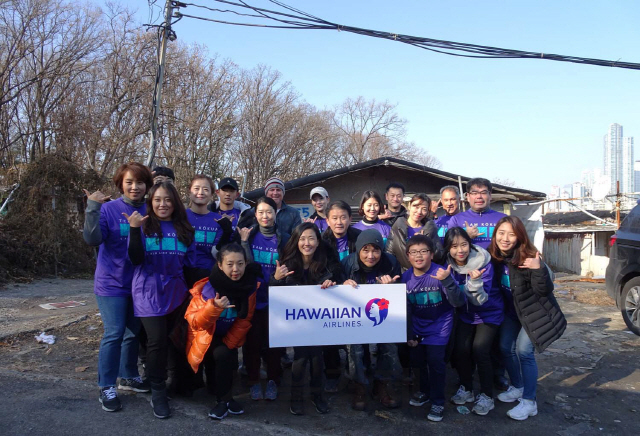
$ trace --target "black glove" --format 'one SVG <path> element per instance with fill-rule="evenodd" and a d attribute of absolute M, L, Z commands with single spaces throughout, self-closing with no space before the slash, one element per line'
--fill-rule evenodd
<path fill-rule="evenodd" d="M 232 223 L 227 217 L 223 217 L 217 221 L 223 233 L 219 241 L 216 245 L 216 250 L 220 250 L 223 246 L 230 242 L 231 238 L 233 235 L 233 230 Z"/>

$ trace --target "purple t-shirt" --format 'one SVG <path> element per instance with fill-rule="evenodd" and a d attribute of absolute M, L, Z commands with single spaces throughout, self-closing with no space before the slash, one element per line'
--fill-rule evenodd
<path fill-rule="evenodd" d="M 321 234 L 328 228 L 327 220 L 326 219 L 319 216 L 315 219 L 315 224 L 318 228 Z"/>
<path fill-rule="evenodd" d="M 232 227 L 234 231 L 235 231 L 237 224 L 241 211 L 238 209 L 232 208 L 231 210 L 227 211 L 225 211 L 218 209 L 217 214 L 218 216 L 215 218 L 219 219 L 225 217 L 227 217 L 232 223 Z"/>
<path fill-rule="evenodd" d="M 374 229 L 378 230 L 381 234 L 383 238 L 383 243 L 386 247 L 386 243 L 391 231 L 391 227 L 388 224 L 381 220 L 376 221 L 375 223 L 371 224 L 365 223 L 363 220 L 353 225 L 353 227 L 359 229 L 363 231 L 369 229 Z"/>
<path fill-rule="evenodd" d="M 419 233 L 422 229 L 422 227 L 415 227 L 407 226 L 407 239 L 409 239 L 417 233 Z"/>
<path fill-rule="evenodd" d="M 195 267 L 195 241 L 188 247 L 178 240 L 175 228 L 171 221 L 161 221 L 162 239 L 152 236 L 146 236 L 142 230 L 142 239 L 145 255 L 143 263 L 135 267 L 132 285 L 132 292 L 134 307 L 134 313 L 136 317 L 147 317 L 162 316 L 170 313 L 182 304 L 188 293 L 183 271 L 184 266 Z"/>
<path fill-rule="evenodd" d="M 345 236 L 336 239 L 337 243 L 336 247 L 338 252 L 340 261 L 349 256 L 350 253 L 349 250 L 348 238 L 346 234 Z"/>
<path fill-rule="evenodd" d="M 219 215 L 213 212 L 209 212 L 204 215 L 193 212 L 191 209 L 187 209 L 187 216 L 190 223 L 194 228 L 195 232 L 196 256 L 196 260 L 195 267 L 203 269 L 211 269 L 214 263 L 212 252 L 212 248 L 219 242 L 222 236 L 222 229 L 215 219 L 219 219 Z"/>
<path fill-rule="evenodd" d="M 488 296 L 488 300 L 482 306 L 476 306 L 468 302 L 464 305 L 457 308 L 460 320 L 466 324 L 479 324 L 484 323 L 500 325 L 504 318 L 504 307 L 503 292 L 496 284 L 493 264 L 490 262 L 483 267 L 485 271 L 482 275 L 483 287 Z M 458 284 L 463 293 L 468 278 L 467 274 L 461 274 L 452 269 L 452 275 Z"/>
<path fill-rule="evenodd" d="M 276 261 L 279 260 L 277 235 L 266 237 L 258 230 L 251 245 L 253 260 L 261 266 L 264 278 L 259 280 L 260 285 L 257 291 L 256 300 L 256 309 L 262 309 L 268 306 L 268 284 L 270 280 L 270 276 L 275 272 L 276 266 Z"/>
<path fill-rule="evenodd" d="M 402 282 L 406 284 L 408 310 L 412 316 L 412 327 L 414 334 L 423 338 L 420 344 L 433 345 L 447 345 L 453 326 L 454 309 L 447 299 L 446 290 L 438 279 L 431 277 L 441 266 L 433 262 L 427 272 L 420 276 L 415 276 L 413 268 L 408 269 L 402 276 Z"/>
<path fill-rule="evenodd" d="M 514 306 L 513 295 L 511 289 L 510 281 L 508 264 L 503 262 L 498 272 L 500 276 L 500 287 L 502 291 L 504 298 L 504 302 L 505 314 L 515 320 L 519 320 Z"/>
<path fill-rule="evenodd" d="M 444 244 L 444 238 L 449 227 L 449 222 L 453 216 L 454 215 L 445 215 L 440 217 L 435 220 L 435 223 L 438 229 L 438 236 L 443 244 Z"/>
<path fill-rule="evenodd" d="M 99 248 L 94 283 L 94 293 L 99 296 L 116 297 L 131 296 L 131 286 L 133 277 L 134 267 L 128 258 L 127 247 L 130 226 L 127 220 L 122 214 L 123 212 L 130 215 L 137 210 L 142 216 L 146 215 L 146 205 L 136 208 L 126 203 L 122 197 L 101 205 L 99 222 L 102 238 L 102 242 Z"/>
<path fill-rule="evenodd" d="M 479 213 L 469 210 L 454 215 L 448 222 L 448 228 L 457 227 L 455 226 L 465 228 L 465 221 L 470 225 L 478 225 L 479 236 L 472 240 L 473 244 L 481 247 L 485 249 L 489 247 L 496 223 L 502 218 L 506 216 L 506 214 L 490 209 L 484 212 Z"/>
<path fill-rule="evenodd" d="M 226 334 L 237 318 L 237 312 L 236 308 L 226 308 L 220 315 L 216 322 L 216 326 L 214 336 L 222 336 L 226 335 Z M 212 298 L 215 298 L 216 292 L 210 282 L 207 282 L 204 286 L 202 290 L 202 297 L 205 302 Z"/>

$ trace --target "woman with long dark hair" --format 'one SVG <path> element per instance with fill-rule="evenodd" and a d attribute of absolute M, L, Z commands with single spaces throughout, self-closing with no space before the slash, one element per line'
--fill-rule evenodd
<path fill-rule="evenodd" d="M 98 191 L 91 194 L 85 191 L 88 198 L 85 212 L 84 239 L 90 245 L 99 247 L 94 284 L 94 290 L 104 329 L 98 356 L 98 382 L 100 390 L 100 401 L 104 410 L 109 412 L 118 411 L 122 407 L 116 389 L 116 380 L 120 376 L 119 389 L 140 392 L 150 392 L 149 384 L 140 378 L 137 365 L 138 351 L 138 342 L 137 335 L 140 329 L 140 320 L 134 316 L 133 303 L 131 290 L 134 268 L 127 256 L 127 240 L 129 233 L 129 225 L 122 213 L 132 214 L 136 211 L 142 215 L 146 214 L 145 195 L 153 183 L 152 175 L 147 167 L 137 162 L 130 162 L 120 166 L 113 177 L 114 184 L 123 196 L 110 202 L 110 197 Z"/>
<path fill-rule="evenodd" d="M 263 275 L 257 293 L 256 308 L 252 322 L 253 327 L 249 332 L 243 350 L 243 360 L 247 370 L 250 386 L 250 395 L 252 400 L 276 400 L 282 373 L 280 360 L 281 348 L 269 348 L 268 288 L 270 275 L 274 273 L 281 253 L 289 238 L 289 234 L 281 232 L 276 224 L 276 203 L 271 198 L 261 197 L 256 202 L 254 222 L 252 228 L 238 228 L 242 246 L 246 253 L 248 259 L 261 265 Z M 262 350 L 266 350 L 265 356 L 268 381 L 264 394 L 260 382 L 260 370 Z"/>
<path fill-rule="evenodd" d="M 536 390 L 538 377 L 538 371 L 534 351 L 543 352 L 549 345 L 562 336 L 566 326 L 566 320 L 553 294 L 554 287 L 550 271 L 541 259 L 540 253 L 531 242 L 524 226 L 519 218 L 507 215 L 497 222 L 489 248 L 506 302 L 505 306 L 506 316 L 500 330 L 500 347 L 504 357 L 511 384 L 507 391 L 498 395 L 498 399 L 503 402 L 511 402 L 520 401 L 518 405 L 507 412 L 508 416 L 516 420 L 524 420 L 537 414 Z"/>
<path fill-rule="evenodd" d="M 474 244 L 465 230 L 460 227 L 453 227 L 448 229 L 444 239 L 444 248 L 447 253 L 448 263 L 452 268 L 454 278 L 463 289 L 466 296 L 467 304 L 457 308 L 459 318 L 454 337 L 453 362 L 460 378 L 460 387 L 451 400 L 455 404 L 462 405 L 468 402 L 475 402 L 472 411 L 479 415 L 486 415 L 495 407 L 493 396 L 493 367 L 491 352 L 494 340 L 504 318 L 504 304 L 502 294 L 494 281 L 494 270 L 491 263 L 491 257 L 487 251 Z M 475 397 L 473 393 L 473 376 L 477 366 L 480 383 L 480 393 Z"/>
<path fill-rule="evenodd" d="M 327 251 L 332 249 L 322 239 L 318 228 L 314 223 L 306 222 L 295 228 L 283 251 L 282 262 L 278 262 L 276 270 L 272 276 L 270 284 L 275 286 L 320 285 L 323 290 L 343 280 L 341 266 L 333 255 L 330 262 Z M 307 347 L 294 347 L 294 361 L 292 366 L 291 413 L 295 415 L 300 415 L 304 414 L 303 403 L 303 396 L 304 374 L 308 363 L 310 368 L 310 383 L 312 402 L 319 413 L 328 413 L 328 405 L 322 395 L 323 346 L 309 346 Z"/>
<path fill-rule="evenodd" d="M 140 318 L 147 334 L 146 374 L 151 383 L 153 412 L 157 418 L 168 418 L 171 414 L 168 402 L 166 384 L 167 366 L 175 368 L 180 355 L 184 355 L 183 350 L 178 351 L 169 339 L 169 334 L 182 313 L 181 306 L 187 301 L 188 289 L 185 278 L 185 268 L 193 269 L 195 262 L 194 230 L 188 220 L 184 206 L 175 187 L 170 182 L 161 182 L 150 189 L 147 201 L 147 215 L 143 216 L 137 210 L 131 214 L 123 213 L 131 226 L 128 251 L 131 262 L 135 267 L 132 286 L 132 292 L 135 315 Z"/>

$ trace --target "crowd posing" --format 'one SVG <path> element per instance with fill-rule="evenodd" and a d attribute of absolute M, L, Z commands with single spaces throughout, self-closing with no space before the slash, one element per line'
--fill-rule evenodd
<path fill-rule="evenodd" d="M 537 415 L 536 390 L 538 373 L 535 356 L 563 334 L 567 323 L 553 294 L 552 276 L 519 219 L 490 209 L 492 182 L 482 178 L 471 179 L 466 186 L 467 211 L 461 211 L 461 196 L 457 186 L 444 186 L 437 201 L 422 193 L 414 194 L 404 206 L 405 192 L 403 185 L 391 182 L 383 196 L 374 191 L 364 191 L 358 212 L 362 219 L 352 226 L 352 207 L 344 201 L 331 201 L 325 187 L 315 187 L 309 194 L 315 213 L 303 222 L 297 209 L 284 203 L 285 185 L 278 177 L 267 180 L 264 195 L 251 207 L 238 201 L 239 187 L 233 178 L 223 178 L 216 185 L 210 177 L 196 174 L 190 182 L 188 209 L 174 186 L 174 172 L 161 166 L 153 170 L 135 162 L 121 165 L 112 180 L 122 195 L 114 200 L 100 192 L 88 193 L 84 233 L 86 243 L 99 247 L 94 288 L 105 331 L 99 349 L 98 378 L 102 408 L 110 413 L 122 408 L 117 389 L 151 393 L 153 413 L 158 418 L 170 417 L 169 395 L 188 395 L 204 386 L 216 401 L 208 416 L 217 420 L 244 413 L 244 407 L 232 397 L 233 376 L 239 365 L 238 349 L 242 348 L 242 371 L 246 372 L 251 400 L 277 400 L 286 353 L 283 349 L 269 347 L 269 286 L 319 285 L 323 289 L 338 285 L 403 283 L 406 287 L 407 315 L 407 342 L 294 347 L 291 365 L 290 412 L 295 415 L 303 415 L 306 379 L 312 404 L 319 413 L 330 412 L 325 393 L 336 393 L 343 373 L 348 380 L 354 410 L 364 410 L 370 397 L 393 409 L 402 403 L 393 385 L 407 370 L 413 374 L 412 406 L 430 405 L 428 420 L 442 421 L 446 404 L 445 379 L 447 362 L 457 371 L 459 389 L 449 399 L 456 405 L 470 404 L 473 414 L 488 415 L 496 400 L 516 404 L 506 414 L 517 421 Z M 472 382 L 477 372 L 479 390 Z"/>

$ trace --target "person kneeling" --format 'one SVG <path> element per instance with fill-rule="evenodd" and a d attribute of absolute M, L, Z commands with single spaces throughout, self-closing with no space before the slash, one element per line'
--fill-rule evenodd
<path fill-rule="evenodd" d="M 257 278 L 262 275 L 260 265 L 253 263 L 247 264 L 245 252 L 238 244 L 233 243 L 223 247 L 217 256 L 217 262 L 213 267 L 210 277 L 198 281 L 190 291 L 193 297 L 187 310 L 185 316 L 189 326 L 187 337 L 187 357 L 193 371 L 197 372 L 200 364 L 204 362 L 204 370 L 208 392 L 216 396 L 217 404 L 209 413 L 209 417 L 220 420 L 229 414 L 244 414 L 244 408 L 232 398 L 231 391 L 234 371 L 238 364 L 238 348 L 243 344 L 250 327 L 256 303 Z"/>

